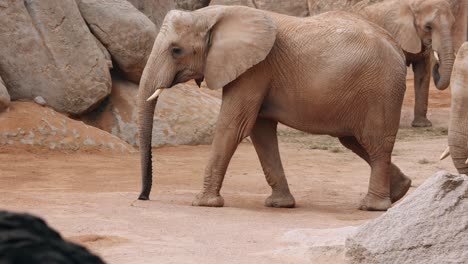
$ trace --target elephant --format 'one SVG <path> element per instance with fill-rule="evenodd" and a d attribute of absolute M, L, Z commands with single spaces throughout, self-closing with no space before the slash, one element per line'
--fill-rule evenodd
<path fill-rule="evenodd" d="M 367 162 L 371 168 L 368 192 L 360 204 L 361 210 L 386 210 L 406 193 L 412 182 L 390 159 L 399 125 L 402 103 L 406 87 L 406 70 L 404 54 L 392 37 L 384 30 L 353 14 L 340 11 L 329 12 L 313 17 L 299 18 L 241 6 L 211 6 L 191 12 L 172 10 L 166 16 L 142 75 L 138 95 L 139 144 L 141 161 L 142 189 L 138 199 L 148 201 L 152 183 L 152 160 L 151 137 L 154 112 L 159 94 L 179 83 L 194 79 L 199 85 L 203 79 L 210 89 L 222 89 L 222 102 L 208 163 L 205 170 L 203 190 L 196 197 L 192 205 L 199 206 L 222 207 L 224 203 L 220 190 L 230 160 L 240 142 L 250 135 L 272 193 L 265 201 L 265 205 L 271 207 L 295 207 L 295 200 L 289 189 L 280 157 L 276 132 L 278 122 L 290 127 L 313 134 L 327 134 L 338 138 L 340 142 Z"/>
<path fill-rule="evenodd" d="M 433 125 L 427 118 L 428 101 L 431 70 L 431 58 L 433 53 L 436 60 L 432 69 L 433 80 L 437 89 L 444 90 L 449 86 L 451 73 L 455 57 L 454 46 L 459 40 L 454 38 L 454 31 L 455 19 L 452 10 L 460 8 L 454 8 L 455 0 L 451 4 L 445 0 L 390 0 L 366 6 L 359 3 L 354 6 L 354 10 L 370 21 L 375 23 L 387 30 L 401 46 L 405 53 L 407 65 L 411 65 L 414 73 L 414 80 L 415 98 L 413 127 L 429 127 Z M 460 14 L 466 16 L 466 12 L 460 10 Z M 461 6 L 466 3 L 459 0 Z"/>
<path fill-rule="evenodd" d="M 465 42 L 458 51 L 451 79 L 451 92 L 452 96 L 451 101 L 451 105 L 450 120 L 448 134 L 448 143 L 449 147 L 445 150 L 440 159 L 442 160 L 449 155 L 451 155 L 453 163 L 457 170 L 461 174 L 468 174 L 468 92 L 468 42 Z"/>

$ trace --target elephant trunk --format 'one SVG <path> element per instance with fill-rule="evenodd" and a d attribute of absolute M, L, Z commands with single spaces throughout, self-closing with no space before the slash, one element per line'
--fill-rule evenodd
<path fill-rule="evenodd" d="M 155 90 L 161 87 L 167 88 L 172 86 L 175 74 L 175 68 L 171 58 L 164 52 L 166 45 L 159 40 L 163 38 L 158 36 L 155 42 L 150 56 L 143 72 L 138 93 L 138 104 L 139 143 L 142 183 L 142 190 L 138 199 L 148 201 L 152 185 L 152 151 L 151 147 L 154 111 L 156 106 L 157 98 L 150 101 L 146 100 L 153 94 Z"/>
<path fill-rule="evenodd" d="M 441 50 L 436 52 L 440 53 L 439 54 L 440 62 L 436 63 L 433 68 L 433 78 L 437 89 L 442 90 L 446 89 L 449 85 L 454 61 L 455 57 L 454 54 L 452 38 L 448 29 L 445 29 L 442 34 L 442 41 Z"/>
<path fill-rule="evenodd" d="M 139 108 L 139 141 L 140 161 L 141 165 L 142 185 L 142 189 L 138 199 L 143 200 L 148 200 L 152 185 L 152 152 L 151 148 L 152 136 L 153 118 L 154 110 L 156 105 L 157 99 L 149 102 L 141 102 L 142 104 Z"/>
<path fill-rule="evenodd" d="M 452 158 L 454 165 L 460 174 L 468 174 L 468 164 L 465 163 L 468 157 L 468 132 L 466 128 L 468 126 L 467 122 L 462 120 L 458 118 L 451 118 L 451 122 L 449 132 L 449 137 L 448 141 L 450 149 L 450 154 Z"/>
<path fill-rule="evenodd" d="M 468 164 L 465 164 L 468 157 L 468 112 L 465 110 L 468 109 L 468 91 L 467 87 L 468 73 L 468 69 L 466 66 L 468 62 L 468 43 L 464 43 L 458 51 L 458 54 L 454 64 L 454 70 L 451 82 L 451 108 L 448 141 L 453 162 L 459 173 L 468 174 Z"/>

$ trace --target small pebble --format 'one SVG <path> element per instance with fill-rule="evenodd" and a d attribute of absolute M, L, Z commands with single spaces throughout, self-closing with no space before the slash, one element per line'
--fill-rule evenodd
<path fill-rule="evenodd" d="M 41 96 L 37 96 L 34 98 L 34 102 L 42 106 L 45 106 L 46 104 L 46 103 L 45 99 Z"/>

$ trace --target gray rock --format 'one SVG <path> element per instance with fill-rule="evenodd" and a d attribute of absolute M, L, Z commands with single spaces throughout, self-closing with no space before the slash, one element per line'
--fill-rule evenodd
<path fill-rule="evenodd" d="M 98 40 L 102 43 L 112 56 L 114 60 L 129 80 L 138 83 L 151 50 L 158 31 L 150 19 L 125 0 L 78 0 L 78 5 L 82 15 L 88 24 L 91 30 Z"/>
<path fill-rule="evenodd" d="M 143 13 L 155 24 L 158 33 L 161 26 L 165 16 L 167 12 L 175 8 L 175 4 L 173 0 L 128 0 L 130 3 Z"/>
<path fill-rule="evenodd" d="M 255 8 L 254 2 L 251 1 L 253 0 L 211 0 L 210 3 L 210 5 L 237 5 L 246 6 L 250 7 Z"/>
<path fill-rule="evenodd" d="M 266 10 L 293 16 L 299 16 L 301 17 L 308 16 L 309 13 L 307 0 L 291 0 L 287 1 L 283 0 L 212 0 L 210 5 L 242 5 L 264 10 Z"/>
<path fill-rule="evenodd" d="M 47 104 L 45 100 L 42 96 L 37 96 L 34 98 L 34 102 L 42 106 L 45 106 Z"/>
<path fill-rule="evenodd" d="M 175 0 L 176 6 L 177 9 L 188 10 L 192 11 L 195 10 L 208 6 L 210 4 L 210 0 Z"/>
<path fill-rule="evenodd" d="M 221 103 L 220 99 L 202 92 L 196 85 L 180 84 L 166 91 L 159 98 L 154 117 L 154 121 L 152 139 L 153 146 L 170 145 L 185 145 L 210 144 L 212 140 L 215 126 Z M 83 121 L 90 125 L 94 126 L 109 132 L 130 144 L 136 146 L 138 143 L 138 108 L 137 99 L 138 85 L 123 79 L 117 75 L 113 75 L 113 82 L 112 93 L 108 100 L 103 106 L 88 114 L 81 117 Z"/>
<path fill-rule="evenodd" d="M 74 0 L 32 0 L 18 1 L 9 0 L 0 2 L 4 5 L 0 9 L 0 33 L 0 73 L 8 88 L 12 100 L 23 99 L 31 100 L 40 94 L 48 103 L 52 107 L 58 111 L 73 114 L 80 114 L 91 109 L 104 99 L 110 92 L 110 76 L 104 56 L 99 50 L 93 37 L 81 16 Z"/>
<path fill-rule="evenodd" d="M 259 9 L 271 11 L 288 15 L 295 16 L 304 17 L 309 15 L 308 6 L 306 0 L 291 0 L 287 1 L 281 0 L 251 0 L 257 6 L 255 7 Z"/>
<path fill-rule="evenodd" d="M 10 104 L 10 97 L 8 92 L 2 79 L 0 77 L 0 112 L 8 108 Z"/>
<path fill-rule="evenodd" d="M 290 230 L 284 233 L 279 240 L 281 247 L 266 251 L 256 253 L 256 255 L 263 256 L 277 260 L 273 262 L 284 263 L 337 263 L 338 260 L 344 260 L 344 246 L 346 237 L 354 233 L 357 227 L 353 226 L 347 226 L 338 228 L 318 229 L 304 228 L 306 229 L 296 229 Z"/>
<path fill-rule="evenodd" d="M 464 175 L 455 175 L 444 172 L 439 172 L 426 181 L 405 199 L 378 218 L 368 222 L 360 227 L 355 234 L 346 240 L 346 256 L 349 263 L 423 263 L 427 264 L 454 263 L 468 263 L 468 177 Z"/>
<path fill-rule="evenodd" d="M 365 5 L 369 5 L 373 3 L 375 1 L 373 0 L 336 0 L 332 1 L 328 0 L 307 0 L 308 9 L 310 15 L 315 15 L 326 12 L 331 11 L 335 11 L 339 10 L 350 11 L 355 4 L 359 2 L 366 2 Z"/>

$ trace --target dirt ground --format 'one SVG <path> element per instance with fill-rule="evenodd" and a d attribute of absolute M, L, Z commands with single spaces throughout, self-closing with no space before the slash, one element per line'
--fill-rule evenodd
<path fill-rule="evenodd" d="M 281 130 L 280 145 L 284 167 L 298 208 L 280 209 L 264 208 L 263 201 L 270 193 L 253 147 L 250 143 L 242 143 L 232 160 L 222 190 L 225 201 L 224 208 L 206 208 L 190 206 L 192 200 L 201 188 L 203 170 L 209 154 L 210 146 L 183 146 L 154 149 L 155 185 L 150 201 L 135 201 L 140 187 L 138 154 L 82 153 L 69 154 L 53 151 L 34 151 L 23 149 L 0 149 L 0 208 L 38 214 L 67 238 L 86 246 L 101 256 L 109 263 L 259 263 L 343 263 L 342 251 L 318 255 L 299 239 L 291 239 L 291 232 L 356 226 L 379 216 L 381 212 L 365 212 L 357 210 L 359 200 L 365 195 L 370 171 L 367 165 L 354 154 L 340 146 L 336 139 L 325 136 L 313 136 L 290 130 Z M 411 117 L 404 117 L 392 160 L 413 180 L 412 190 L 437 171 L 444 170 L 456 172 L 449 158 L 439 162 L 438 157 L 446 146 L 446 124 L 448 119 L 449 91 L 440 92 L 431 87 L 431 115 L 435 118 L 436 128 L 426 129 L 405 128 L 404 124 L 410 122 Z M 404 110 L 411 115 L 411 87 L 410 82 Z"/>

